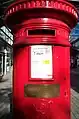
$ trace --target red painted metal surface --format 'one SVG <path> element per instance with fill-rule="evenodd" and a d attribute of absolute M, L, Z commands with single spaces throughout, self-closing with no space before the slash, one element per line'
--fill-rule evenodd
<path fill-rule="evenodd" d="M 73 28 L 77 22 L 78 16 L 77 12 L 74 6 L 69 3 L 65 0 L 44 1 L 43 0 L 39 1 L 39 0 L 34 1 L 32 0 L 28 1 L 24 0 L 17 0 L 17 1 L 10 6 L 9 6 L 5 12 L 5 23 L 9 26 L 7 27 L 11 28 L 14 35 L 14 44 L 13 46 L 14 50 L 14 54 L 13 59 L 14 57 L 13 72 L 13 105 L 14 119 L 18 119 L 16 118 L 23 119 L 70 119 L 70 67 L 70 50 L 69 35 L 71 28 Z M 32 78 L 31 75 L 31 46 L 35 46 L 33 45 L 48 45 L 52 47 L 52 67 L 53 71 L 52 74 L 52 78 Z M 53 85 L 58 84 L 60 85 L 59 96 L 55 97 L 47 98 L 40 98 L 25 96 L 24 90 L 24 86 L 28 84 L 35 84 L 33 85 L 41 84 L 39 85 L 44 84 L 46 85 L 51 84 Z M 48 34 L 49 30 L 51 32 Z"/>

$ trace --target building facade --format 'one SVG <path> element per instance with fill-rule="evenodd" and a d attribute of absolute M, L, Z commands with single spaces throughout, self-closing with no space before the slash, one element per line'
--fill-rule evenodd
<path fill-rule="evenodd" d="M 9 70 L 10 72 L 10 68 L 12 63 L 12 50 L 13 38 L 13 34 L 12 36 L 11 31 L 4 26 L 3 25 L 0 29 L 0 76 L 1 76 L 5 75 Z"/>
<path fill-rule="evenodd" d="M 79 67 L 79 19 L 78 22 L 76 26 L 71 32 L 70 36 L 71 48 L 71 67 L 75 68 L 78 67 Z M 76 7 L 79 13 L 79 1 L 77 0 L 70 0 L 71 3 L 76 6 Z"/>

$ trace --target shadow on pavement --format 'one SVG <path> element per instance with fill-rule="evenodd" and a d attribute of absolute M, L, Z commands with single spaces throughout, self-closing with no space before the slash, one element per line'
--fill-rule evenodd
<path fill-rule="evenodd" d="M 0 119 L 12 119 L 12 107 L 11 106 L 12 106 L 12 95 L 11 95 L 11 88 L 2 88 L 2 89 L 0 89 Z M 10 108 L 11 108 L 11 109 Z"/>
<path fill-rule="evenodd" d="M 76 71 L 71 71 L 70 77 L 71 87 L 72 89 L 79 93 L 79 71 L 78 71 L 74 70 Z"/>
<path fill-rule="evenodd" d="M 0 119 L 14 119 L 12 117 L 12 113 L 9 112 L 7 115 L 7 113 L 3 115 Z"/>

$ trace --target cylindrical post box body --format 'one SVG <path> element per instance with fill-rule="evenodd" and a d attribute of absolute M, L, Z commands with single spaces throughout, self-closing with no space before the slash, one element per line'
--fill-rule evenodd
<path fill-rule="evenodd" d="M 28 20 L 24 26 L 23 27 L 23 24 L 21 29 L 17 29 L 16 33 L 18 33 L 18 39 L 15 35 L 14 41 L 15 39 L 14 56 L 14 91 L 14 104 L 14 113 L 15 118 L 19 117 L 20 118 L 26 118 L 31 119 L 29 118 L 36 119 L 44 119 L 42 118 L 50 119 L 48 118 L 53 119 L 53 118 L 58 119 L 62 118 L 66 119 L 70 119 L 70 86 L 69 61 L 69 57 L 70 55 L 68 38 L 69 34 L 69 29 L 66 24 L 60 21 L 54 19 L 42 18 L 40 19 L 36 19 Z M 30 44 L 28 45 L 23 44 L 21 36 L 24 32 L 23 38 L 25 35 L 25 42 L 29 41 Z M 19 112 L 19 115 L 16 114 Z"/>
<path fill-rule="evenodd" d="M 75 8 L 70 4 L 64 1 L 41 1 L 41 4 L 39 1 L 33 2 L 35 1 L 28 1 L 30 2 L 23 1 L 17 2 L 20 0 L 17 0 L 16 4 L 15 4 L 7 9 L 10 9 L 6 11 L 6 24 L 11 28 L 14 35 L 14 39 L 13 52 L 14 50 L 13 59 L 13 111 L 14 119 L 18 118 L 21 119 L 62 119 L 70 119 L 70 65 L 70 48 L 69 37 L 70 29 L 76 24 L 77 18 L 77 14 Z M 71 16 L 74 22 L 72 24 L 70 18 Z M 16 20 L 10 20 L 15 16 Z M 67 21 L 65 16 L 69 16 Z M 64 11 L 66 10 L 71 10 L 70 14 L 69 11 Z M 74 15 L 73 13 L 72 15 L 72 10 L 73 10 Z M 38 7 L 35 6 L 37 5 Z M 35 7 L 34 9 L 32 8 Z M 22 19 L 21 17 L 22 14 Z"/>

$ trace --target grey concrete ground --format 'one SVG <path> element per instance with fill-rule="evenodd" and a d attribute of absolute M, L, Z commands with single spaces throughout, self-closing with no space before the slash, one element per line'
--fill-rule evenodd
<path fill-rule="evenodd" d="M 77 69 L 72 69 L 71 72 L 71 85 L 72 89 L 73 89 L 77 92 L 79 93 L 79 68 L 75 68 Z"/>
<path fill-rule="evenodd" d="M 77 69 L 72 69 L 71 72 L 71 103 L 72 115 L 72 119 L 79 119 L 79 68 L 75 68 Z"/>
<path fill-rule="evenodd" d="M 7 73 L 7 75 L 3 77 L 3 79 L 0 83 L 0 119 L 10 119 L 11 118 L 10 107 L 10 95 L 12 91 L 12 68 L 11 71 Z"/>
<path fill-rule="evenodd" d="M 3 77 L 3 81 L 1 82 L 0 83 L 0 119 L 12 119 L 12 113 L 10 111 L 10 94 L 12 91 L 12 68 L 11 71 L 7 73 L 7 75 Z M 72 119 L 79 119 L 79 68 L 71 70 L 71 111 Z"/>

